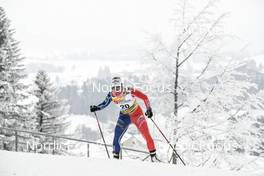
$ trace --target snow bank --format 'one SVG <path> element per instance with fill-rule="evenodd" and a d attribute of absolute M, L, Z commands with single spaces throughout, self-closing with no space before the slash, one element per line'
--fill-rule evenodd
<path fill-rule="evenodd" d="M 24 153 L 16 152 L 0 151 L 0 176 L 74 176 L 105 176 L 109 175 L 120 176 L 148 176 L 146 175 L 155 176 L 173 175 L 182 176 L 241 176 L 242 174 L 232 172 L 213 169 L 203 168 L 195 168 L 180 166 L 158 163 L 154 163 L 138 161 L 129 161 L 102 159 L 93 159 L 76 157 L 62 156 L 58 156 L 42 154 Z"/>
<path fill-rule="evenodd" d="M 67 129 L 66 133 L 69 134 L 73 134 L 79 125 L 84 125 L 88 128 L 89 128 L 94 131 L 98 131 L 98 127 L 97 124 L 96 119 L 90 116 L 86 115 L 77 115 L 71 114 L 67 120 L 69 123 L 69 127 Z"/>

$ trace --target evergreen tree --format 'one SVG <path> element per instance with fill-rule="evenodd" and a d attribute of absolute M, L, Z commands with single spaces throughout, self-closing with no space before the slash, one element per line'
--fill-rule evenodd
<path fill-rule="evenodd" d="M 7 18 L 4 9 L 0 7 L 0 126 L 4 127 L 15 128 L 27 128 L 27 119 L 28 115 L 27 113 L 28 107 L 25 103 L 26 95 L 25 91 L 26 87 L 22 81 L 24 77 L 25 79 L 24 67 L 22 63 L 23 59 L 19 53 L 18 42 L 13 38 L 14 30 L 10 29 L 10 22 Z M 0 137 L 0 148 L 7 150 L 14 150 L 14 143 L 15 139 L 13 131 L 1 130 L 0 128 L 0 135 L 2 136 L 2 140 Z"/>
<path fill-rule="evenodd" d="M 44 71 L 39 71 L 37 74 L 35 81 L 36 89 L 35 87 L 34 93 L 37 98 L 37 102 L 35 108 L 36 125 L 37 131 L 50 134 L 55 134 L 59 135 L 63 134 L 66 127 L 67 127 L 66 116 L 66 109 L 65 103 L 59 100 L 57 96 L 57 92 L 50 80 L 46 72 Z M 43 143 L 50 143 L 54 142 L 54 139 L 47 137 L 43 137 L 45 138 L 41 138 L 40 142 Z M 48 152 L 46 151 L 41 151 L 44 152 Z"/>

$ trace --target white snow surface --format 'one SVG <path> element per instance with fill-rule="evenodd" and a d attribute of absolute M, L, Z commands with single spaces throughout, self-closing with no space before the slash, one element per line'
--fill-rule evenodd
<path fill-rule="evenodd" d="M 44 154 L 24 153 L 18 152 L 0 151 L 0 176 L 74 176 L 90 176 L 88 175 L 97 176 L 109 176 L 113 175 L 118 176 L 148 176 L 146 175 L 155 176 L 164 176 L 168 175 L 187 176 L 241 176 L 245 174 L 237 172 L 226 171 L 214 169 L 204 168 L 193 168 L 186 166 L 175 165 L 159 163 L 154 163 L 138 161 L 124 160 L 102 159 L 95 159 L 80 157 L 59 156 Z"/>
<path fill-rule="evenodd" d="M 92 130 L 98 130 L 98 126 L 95 118 L 87 115 L 75 115 L 71 114 L 71 116 L 70 114 L 67 120 L 69 123 L 70 124 L 68 128 L 67 129 L 66 134 L 73 134 L 78 126 L 80 125 L 84 125 Z"/>

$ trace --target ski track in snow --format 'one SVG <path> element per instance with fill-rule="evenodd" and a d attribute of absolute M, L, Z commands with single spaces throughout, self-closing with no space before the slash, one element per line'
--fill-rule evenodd
<path fill-rule="evenodd" d="M 138 161 L 116 160 L 87 158 L 81 157 L 58 156 L 43 154 L 26 153 L 16 152 L 0 151 L 0 176 L 74 176 L 104 176 L 108 175 L 123 176 L 144 176 L 148 175 L 155 176 L 173 175 L 182 176 L 243 176 L 243 174 L 237 172 L 226 171 L 214 169 L 204 168 L 195 168 L 180 166 L 158 163 L 154 163 Z"/>

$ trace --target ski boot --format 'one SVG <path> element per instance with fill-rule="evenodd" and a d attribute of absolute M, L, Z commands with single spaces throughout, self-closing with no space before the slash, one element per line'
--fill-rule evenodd
<path fill-rule="evenodd" d="M 116 159 L 120 159 L 120 157 L 119 153 L 114 153 L 113 151 L 113 158 Z"/>
<path fill-rule="evenodd" d="M 162 161 L 158 159 L 156 155 L 156 151 L 152 151 L 150 152 L 151 162 L 160 162 Z"/>

